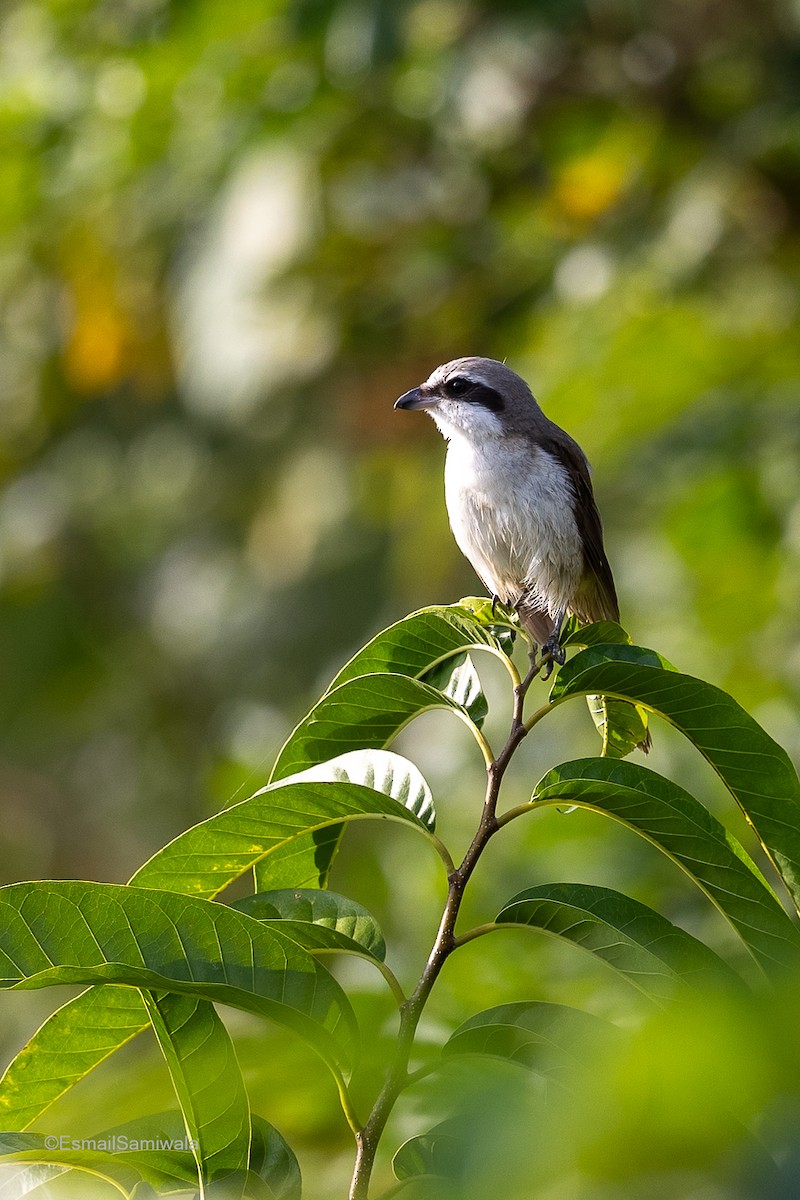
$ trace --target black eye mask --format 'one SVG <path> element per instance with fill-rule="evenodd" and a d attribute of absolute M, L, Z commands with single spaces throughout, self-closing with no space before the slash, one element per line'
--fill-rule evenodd
<path fill-rule="evenodd" d="M 456 376 L 447 380 L 441 389 L 447 397 L 461 400 L 484 407 L 490 411 L 497 412 L 504 408 L 504 402 L 502 396 L 495 390 L 482 383 L 473 381 L 461 376 Z"/>

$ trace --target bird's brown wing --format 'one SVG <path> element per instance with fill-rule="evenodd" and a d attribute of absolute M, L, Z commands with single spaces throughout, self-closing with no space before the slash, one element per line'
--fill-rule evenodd
<path fill-rule="evenodd" d="M 558 439 L 542 440 L 542 447 L 565 467 L 573 489 L 573 512 L 582 542 L 585 569 L 583 579 L 570 607 L 580 621 L 619 620 L 619 607 L 612 572 L 604 550 L 601 519 L 594 498 L 587 460 L 575 442 Z"/>

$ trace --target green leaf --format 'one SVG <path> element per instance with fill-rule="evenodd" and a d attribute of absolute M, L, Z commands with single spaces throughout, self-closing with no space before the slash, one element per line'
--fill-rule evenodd
<path fill-rule="evenodd" d="M 393 791 L 403 800 L 354 783 L 294 783 L 286 781 L 218 814 L 182 834 L 145 864 L 132 879 L 135 886 L 190 893 L 210 899 L 263 858 L 287 850 L 289 857 L 283 860 L 284 873 L 299 876 L 298 883 L 324 883 L 343 823 L 368 818 L 401 820 L 426 833 L 425 823 L 433 820 L 429 789 L 414 765 L 394 754 L 371 752 L 352 755 L 345 767 L 347 773 L 356 773 L 357 759 L 366 777 Z M 149 1024 L 138 994 L 128 989 L 93 988 L 76 997 L 51 1016 L 7 1068 L 0 1085 L 0 1120 L 9 1129 L 25 1128 L 82 1077 Z M 308 853 L 309 840 L 319 835 L 316 864 Z"/>
<path fill-rule="evenodd" d="M 424 674 L 423 681 L 442 692 L 465 710 L 475 725 L 480 728 L 488 713 L 488 704 L 484 695 L 478 673 L 470 655 L 465 653 L 443 661 Z"/>
<path fill-rule="evenodd" d="M 602 739 L 602 753 L 604 757 L 615 758 L 624 758 L 646 740 L 648 735 L 648 725 L 646 712 L 638 706 L 606 696 L 596 695 L 588 695 L 586 699 L 592 719 Z"/>
<path fill-rule="evenodd" d="M 800 964 L 800 934 L 771 888 L 741 845 L 707 809 L 681 787 L 639 764 L 591 757 L 566 763 L 548 771 L 534 788 L 532 804 L 572 804 L 606 814 L 648 839 L 682 868 L 706 894 L 739 935 L 755 959 L 768 974 L 778 967 L 796 970 Z"/>
<path fill-rule="evenodd" d="M 593 1015 L 568 1006 L 537 1001 L 510 1003 L 485 1010 L 468 1019 L 451 1036 L 443 1048 L 443 1055 L 464 1054 L 485 1054 L 515 1062 L 546 1076 L 558 1078 L 577 1068 L 585 1068 L 587 1057 L 591 1050 L 619 1033 L 613 1025 Z"/>
<path fill-rule="evenodd" d="M 467 650 L 485 650 L 505 658 L 501 639 L 485 624 L 478 620 L 462 603 L 461 605 L 428 607 L 404 618 L 377 635 L 347 663 L 330 684 L 329 691 L 360 676 L 385 673 L 419 678 L 439 663 Z"/>
<path fill-rule="evenodd" d="M 700 989 L 711 985 L 742 984 L 737 975 L 705 945 L 645 905 L 613 890 L 592 885 L 562 883 L 538 886 L 521 892 L 505 905 L 496 919 L 497 925 L 530 926 L 578 946 L 599 958 L 658 1004 L 671 1000 L 687 986 Z"/>
<path fill-rule="evenodd" d="M 11 1062 L 0 1080 L 0 1128 L 11 1131 L 24 1129 L 64 1093 L 107 1057 L 147 1027 L 148 1019 L 140 994 L 134 989 L 97 986 L 86 990 L 52 1014 Z"/>
<path fill-rule="evenodd" d="M 392 1167 L 396 1178 L 401 1181 L 422 1176 L 439 1177 L 444 1180 L 458 1179 L 462 1172 L 464 1152 L 464 1122 L 456 1118 L 452 1118 L 438 1124 L 429 1131 L 408 1140 L 399 1148 L 392 1160 Z"/>
<path fill-rule="evenodd" d="M 310 889 L 287 889 L 251 895 L 236 901 L 233 906 L 258 920 L 281 921 L 280 927 L 293 937 L 298 926 L 310 926 L 319 933 L 336 935 L 332 941 L 323 937 L 319 945 L 364 953 L 381 961 L 385 959 L 386 945 L 377 921 L 367 909 L 348 898 L 326 890 Z M 312 948 L 311 944 L 304 941 L 308 948 Z"/>
<path fill-rule="evenodd" d="M 516 637 L 520 632 L 520 621 L 516 610 L 488 597 L 470 597 L 460 598 L 457 608 L 467 610 L 472 619 L 490 631 L 507 657 L 511 655 Z"/>
<path fill-rule="evenodd" d="M 631 637 L 619 623 L 611 621 L 602 621 L 582 626 L 575 617 L 570 617 L 563 628 L 560 640 L 563 647 L 585 647 L 601 644 L 631 644 Z"/>
<path fill-rule="evenodd" d="M 663 716 L 686 735 L 715 769 L 740 806 L 783 879 L 796 904 L 800 906 L 800 779 L 786 752 L 725 692 L 696 678 L 678 673 L 654 651 L 632 646 L 607 645 L 586 649 L 559 670 L 551 692 L 551 702 L 559 703 L 573 695 L 598 693 L 631 700 Z"/>
<path fill-rule="evenodd" d="M 390 750 L 351 750 L 269 785 L 263 791 L 305 780 L 362 784 L 397 800 L 432 830 L 437 819 L 433 806 L 433 796 L 421 771 L 414 763 Z M 260 893 L 277 888 L 301 887 L 306 883 L 316 887 L 324 887 L 344 831 L 342 824 L 334 824 L 310 832 L 273 849 L 270 856 L 255 865 L 255 883 Z"/>
<path fill-rule="evenodd" d="M 233 1179 L 227 1180 L 231 1198 L 242 1194 L 250 1147 L 250 1112 L 247 1094 L 231 1040 L 223 1023 L 211 1003 L 188 995 L 142 993 L 153 1029 L 165 1059 L 181 1109 L 202 1185 L 223 1176 L 238 1175 L 242 1186 L 236 1189 Z"/>
<path fill-rule="evenodd" d="M 341 823 L 377 817 L 403 821 L 427 836 L 431 835 L 423 822 L 399 801 L 358 783 L 307 782 L 285 782 L 281 787 L 271 787 L 185 831 L 150 859 L 133 877 L 134 885 L 212 898 L 262 859 L 284 847 L 289 858 L 295 849 L 299 860 L 295 874 L 307 876 L 297 880 L 299 886 L 325 880 L 330 865 L 331 841 L 325 837 L 334 826 L 338 842 Z M 309 862 L 307 835 L 321 833 L 316 861 Z"/>
<path fill-rule="evenodd" d="M 601 737 L 603 746 L 601 752 L 605 757 L 623 758 L 644 744 L 649 746 L 647 711 L 641 708 L 603 695 L 586 695 L 586 701 L 593 721 Z M 586 647 L 601 644 L 631 644 L 630 635 L 616 622 L 604 621 L 582 626 L 575 617 L 571 617 L 562 633 L 561 641 L 563 646 Z"/>
<path fill-rule="evenodd" d="M 301 1176 L 296 1157 L 284 1139 L 274 1127 L 258 1116 L 252 1116 L 252 1140 L 250 1152 L 250 1169 L 266 1186 L 267 1190 L 257 1194 L 268 1200 L 301 1200 Z"/>
<path fill-rule="evenodd" d="M 383 748 L 415 717 L 423 712 L 438 708 L 449 709 L 462 718 L 471 729 L 476 729 L 465 709 L 440 691 L 414 678 L 399 674 L 374 674 L 349 680 L 328 692 L 293 731 L 278 756 L 271 779 L 278 780 L 349 750 L 368 748 Z"/>
<path fill-rule="evenodd" d="M 363 749 L 344 753 L 292 775 L 268 787 L 273 788 L 300 781 L 334 781 L 359 783 L 397 799 L 431 830 L 435 827 L 435 812 L 430 788 L 416 765 L 398 754 L 381 749 Z M 262 891 L 306 885 L 325 887 L 329 870 L 338 848 L 344 828 L 340 823 L 314 829 L 301 837 L 274 848 L 268 857 L 255 865 L 257 891 Z"/>
<path fill-rule="evenodd" d="M 356 1032 L 353 1014 L 341 988 L 313 957 L 280 932 L 228 907 L 201 899 L 134 887 L 69 881 L 16 884 L 0 889 L 0 974 L 3 986 L 18 989 L 38 988 L 58 983 L 112 982 L 152 990 L 166 990 L 218 1001 L 270 1018 L 293 1029 L 312 1044 L 335 1073 L 348 1068 L 354 1055 Z"/>
<path fill-rule="evenodd" d="M 430 787 L 416 764 L 395 752 L 379 749 L 361 749 L 344 753 L 269 785 L 257 794 L 294 782 L 348 782 L 362 785 L 394 798 L 415 815 L 431 830 L 435 828 L 435 810 Z"/>

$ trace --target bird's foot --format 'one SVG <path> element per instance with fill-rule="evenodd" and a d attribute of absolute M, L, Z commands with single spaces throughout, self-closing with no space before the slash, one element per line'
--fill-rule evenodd
<path fill-rule="evenodd" d="M 541 675 L 542 680 L 546 682 L 552 673 L 554 663 L 562 666 L 566 660 L 566 653 L 560 643 L 556 634 L 553 634 L 542 646 L 542 657 L 543 669 Z"/>
<path fill-rule="evenodd" d="M 493 619 L 496 614 L 496 606 L 499 600 L 498 594 L 492 594 L 491 615 Z"/>
<path fill-rule="evenodd" d="M 551 660 L 559 665 L 563 665 L 566 660 L 566 652 L 561 645 L 557 635 L 553 634 L 542 646 L 542 653 L 550 656 Z"/>

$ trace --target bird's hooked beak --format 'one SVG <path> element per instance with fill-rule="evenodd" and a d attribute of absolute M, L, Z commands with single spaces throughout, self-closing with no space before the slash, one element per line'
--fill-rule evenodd
<path fill-rule="evenodd" d="M 424 410 L 435 406 L 438 402 L 438 397 L 434 394 L 426 394 L 420 386 L 412 389 L 400 397 L 394 404 L 394 409 L 413 410 Z"/>

